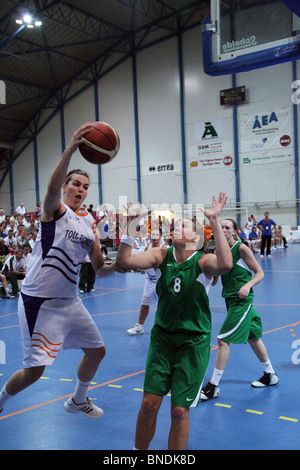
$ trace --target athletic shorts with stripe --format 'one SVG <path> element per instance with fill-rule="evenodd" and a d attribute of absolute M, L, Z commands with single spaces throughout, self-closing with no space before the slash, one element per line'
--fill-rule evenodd
<path fill-rule="evenodd" d="M 158 298 L 156 292 L 156 281 L 151 281 L 151 280 L 147 278 L 145 282 L 145 283 L 143 291 L 141 305 L 148 306 L 151 304 L 153 304 L 157 303 Z"/>
<path fill-rule="evenodd" d="M 18 311 L 24 355 L 23 363 L 25 368 L 50 365 L 54 362 L 61 348 L 65 349 L 98 348 L 104 346 L 104 343 L 97 327 L 87 310 L 78 296 L 74 298 L 57 299 L 48 299 L 29 296 L 23 293 L 19 297 Z"/>
<path fill-rule="evenodd" d="M 197 406 L 199 402 L 202 383 L 208 366 L 210 354 L 210 334 L 204 335 L 180 334 L 182 333 L 170 334 L 164 331 L 159 326 L 154 325 L 151 332 L 151 339 L 146 363 L 146 367 L 144 383 L 144 391 L 155 395 L 162 396 L 167 395 L 171 390 L 171 402 L 176 406 L 188 408 Z"/>
<path fill-rule="evenodd" d="M 240 298 L 227 298 L 225 299 L 227 311 L 227 315 L 219 333 L 218 338 L 226 342 L 234 344 L 246 343 L 250 339 L 259 339 L 262 335 L 262 325 L 261 318 L 253 307 L 252 303 L 254 298 L 238 299 Z"/>

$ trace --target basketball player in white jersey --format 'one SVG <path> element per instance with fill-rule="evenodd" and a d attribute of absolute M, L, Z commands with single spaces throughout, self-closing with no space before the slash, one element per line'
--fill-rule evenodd
<path fill-rule="evenodd" d="M 151 268 L 146 271 L 147 279 L 146 279 L 143 291 L 141 304 L 138 322 L 131 328 L 126 331 L 130 335 L 136 335 L 144 333 L 144 324 L 147 317 L 149 313 L 151 303 L 156 303 L 158 298 L 156 292 L 156 274 L 155 269 Z M 161 247 L 165 244 L 160 229 L 156 228 L 151 230 L 151 238 L 149 242 L 146 246 L 144 252 L 154 247 Z"/>
<path fill-rule="evenodd" d="M 0 412 L 9 399 L 32 384 L 40 378 L 46 366 L 52 364 L 61 348 L 68 349 L 82 349 L 84 353 L 78 368 L 78 378 L 74 394 L 64 404 L 66 411 L 73 413 L 81 413 L 90 418 L 100 418 L 103 413 L 102 409 L 92 404 L 87 397 L 87 390 L 105 354 L 104 342 L 94 322 L 78 296 L 77 285 L 77 274 L 87 253 L 97 274 L 101 277 L 111 274 L 116 269 L 115 265 L 105 266 L 93 217 L 87 212 L 78 211 L 87 195 L 90 181 L 88 174 L 81 170 L 73 170 L 66 174 L 72 156 L 91 124 L 87 123 L 80 127 L 74 134 L 50 178 L 45 198 L 38 237 L 30 258 L 25 279 L 22 284 L 18 308 L 24 354 L 24 368 L 14 373 L 8 380 L 0 392 Z M 61 188 L 63 192 L 63 202 L 61 202 Z"/>

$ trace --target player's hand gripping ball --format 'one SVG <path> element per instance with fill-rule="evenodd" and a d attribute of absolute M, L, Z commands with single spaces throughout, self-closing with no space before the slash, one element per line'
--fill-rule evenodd
<path fill-rule="evenodd" d="M 108 124 L 103 122 L 95 122 L 90 124 L 92 126 L 86 133 L 82 139 L 82 142 L 79 146 L 80 152 L 85 159 L 91 163 L 96 164 L 104 164 L 112 160 L 118 153 L 120 146 L 120 140 L 118 134 L 114 128 Z"/>

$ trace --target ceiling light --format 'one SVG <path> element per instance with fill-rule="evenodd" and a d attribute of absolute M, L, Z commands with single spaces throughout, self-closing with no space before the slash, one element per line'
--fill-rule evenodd
<path fill-rule="evenodd" d="M 27 28 L 39 27 L 42 25 L 42 21 L 40 20 L 36 17 L 27 12 L 23 14 L 22 15 L 22 19 L 21 16 L 18 16 L 15 21 L 17 24 L 22 25 L 25 23 L 25 26 L 29 27 Z"/>
<path fill-rule="evenodd" d="M 31 15 L 27 14 L 26 13 L 23 17 L 24 21 L 27 23 L 31 23 L 32 19 Z"/>

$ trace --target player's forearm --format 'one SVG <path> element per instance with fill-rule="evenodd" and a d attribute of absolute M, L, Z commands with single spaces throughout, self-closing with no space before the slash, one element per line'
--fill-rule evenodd
<path fill-rule="evenodd" d="M 209 221 L 212 228 L 214 237 L 215 245 L 215 254 L 217 259 L 217 263 L 216 267 L 217 271 L 214 275 L 221 275 L 227 272 L 231 269 L 233 264 L 231 250 L 225 237 L 223 231 L 219 218 L 215 218 Z"/>

